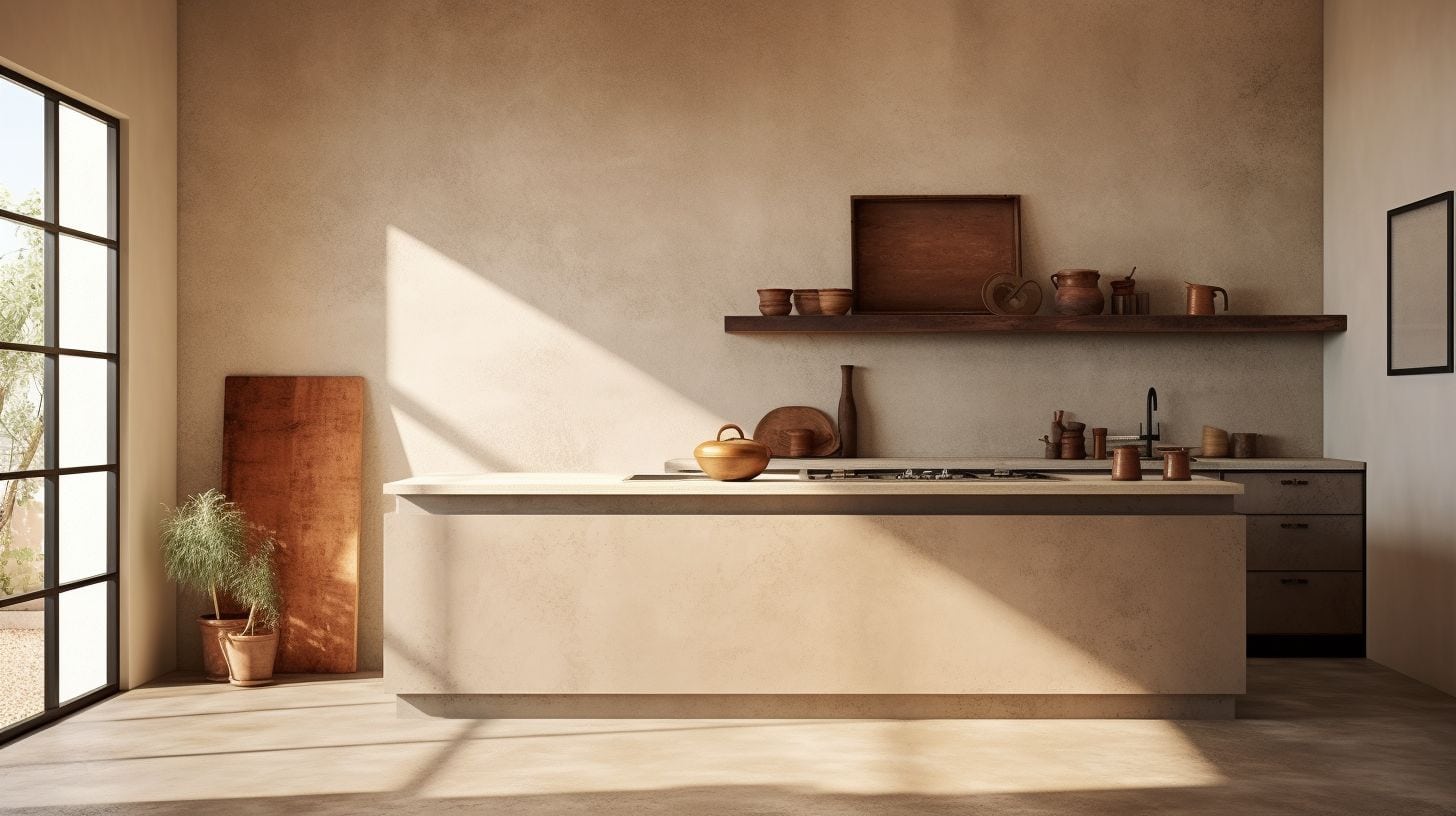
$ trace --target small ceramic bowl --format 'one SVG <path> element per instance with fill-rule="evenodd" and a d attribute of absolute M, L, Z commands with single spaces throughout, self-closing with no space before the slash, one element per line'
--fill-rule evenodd
<path fill-rule="evenodd" d="M 844 289 L 830 288 L 819 290 L 819 302 L 822 313 L 833 315 L 844 315 L 850 311 L 853 301 L 853 289 Z"/>
<path fill-rule="evenodd" d="M 770 288 L 766 289 L 758 289 L 760 313 L 766 316 L 780 316 L 789 314 L 792 308 L 790 298 L 793 290 L 785 288 Z"/>
<path fill-rule="evenodd" d="M 793 291 L 793 302 L 799 315 L 821 315 L 821 310 L 819 290 L 815 289 L 801 289 Z"/>

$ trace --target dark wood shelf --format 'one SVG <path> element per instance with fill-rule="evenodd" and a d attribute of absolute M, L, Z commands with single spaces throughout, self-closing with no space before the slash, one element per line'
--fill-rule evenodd
<path fill-rule="evenodd" d="M 736 334 L 778 333 L 910 334 L 918 333 L 1315 333 L 1344 332 L 1348 326 L 1346 315 L 1226 315 L 1204 316 L 1167 315 L 1013 316 L 954 314 L 853 314 L 849 315 L 774 316 L 738 315 L 724 317 L 724 332 Z"/>

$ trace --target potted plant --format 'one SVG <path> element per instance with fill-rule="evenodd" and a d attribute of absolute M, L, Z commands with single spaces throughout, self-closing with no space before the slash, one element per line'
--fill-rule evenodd
<path fill-rule="evenodd" d="M 273 560 L 276 543 L 271 533 L 256 527 L 247 551 L 237 564 L 227 585 L 228 594 L 249 608 L 244 627 L 239 631 L 225 631 L 217 633 L 230 674 L 231 684 L 239 686 L 256 686 L 271 683 L 278 641 L 277 625 L 280 613 L 280 600 Z"/>
<path fill-rule="evenodd" d="M 228 679 L 228 670 L 218 637 L 219 633 L 242 630 L 247 624 L 246 616 L 240 613 L 223 613 L 218 594 L 228 588 L 244 558 L 248 527 L 244 513 L 218 490 L 213 489 L 191 497 L 164 517 L 161 527 L 163 561 L 169 577 L 183 587 L 210 597 L 213 613 L 198 615 L 204 671 L 208 680 L 221 682 Z"/>

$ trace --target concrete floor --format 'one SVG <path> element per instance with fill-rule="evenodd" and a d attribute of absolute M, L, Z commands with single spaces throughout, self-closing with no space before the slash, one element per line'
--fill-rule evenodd
<path fill-rule="evenodd" d="M 453 721 L 397 719 L 377 679 L 304 680 L 258 689 L 165 682 L 121 695 L 48 730 L 0 749 L 0 812 L 27 814 L 357 814 L 361 813 L 626 814 L 1103 813 L 1220 814 L 1456 814 L 1456 700 L 1365 660 L 1251 661 L 1249 691 L 1236 721 L 822 721 L 538 720 Z"/>

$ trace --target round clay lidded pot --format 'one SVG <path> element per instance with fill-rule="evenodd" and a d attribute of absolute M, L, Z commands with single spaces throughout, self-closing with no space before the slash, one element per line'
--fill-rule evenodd
<path fill-rule="evenodd" d="M 715 439 L 703 442 L 694 449 L 694 457 L 705 474 L 718 481 L 742 481 L 754 479 L 767 467 L 771 454 L 769 446 L 746 437 L 741 428 L 734 424 L 725 424 L 719 430 Z M 723 439 L 723 434 L 730 429 L 738 432 L 738 438 Z"/>

